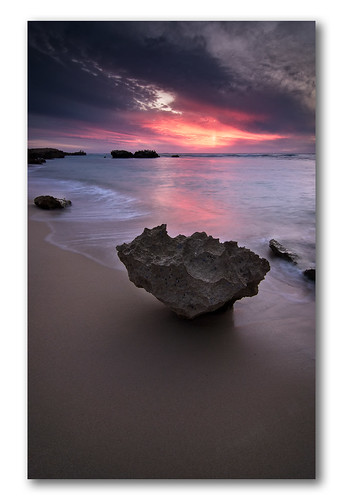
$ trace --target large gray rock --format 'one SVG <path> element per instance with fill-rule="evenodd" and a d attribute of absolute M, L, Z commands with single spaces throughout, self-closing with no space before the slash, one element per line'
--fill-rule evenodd
<path fill-rule="evenodd" d="M 238 247 L 237 243 L 233 241 L 222 243 L 203 232 L 197 232 L 189 237 L 182 235 L 172 238 L 167 234 L 166 224 L 163 224 L 152 229 L 146 229 L 130 243 L 125 243 L 116 247 L 120 259 L 126 266 L 130 280 L 138 287 L 145 289 L 170 308 L 179 316 L 191 319 L 202 314 L 211 312 L 233 304 L 236 300 L 258 294 L 258 285 L 270 268 L 268 261 L 243 247 Z"/>

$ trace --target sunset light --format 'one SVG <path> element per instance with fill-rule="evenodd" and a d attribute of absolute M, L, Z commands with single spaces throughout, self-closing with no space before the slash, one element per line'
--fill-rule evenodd
<path fill-rule="evenodd" d="M 230 148 L 234 145 L 244 141 L 262 142 L 285 138 L 287 136 L 282 136 L 278 134 L 254 133 L 242 130 L 220 123 L 216 119 L 207 117 L 199 119 L 198 123 L 192 120 L 187 121 L 184 117 L 176 120 L 161 117 L 152 121 L 142 123 L 142 127 L 153 131 L 160 137 L 171 144 L 179 143 L 181 150 L 187 150 L 188 146 L 192 147 L 197 146 L 202 150 L 207 147 L 210 148 Z"/>
<path fill-rule="evenodd" d="M 72 143 L 90 152 L 102 152 L 128 145 L 142 145 L 164 152 L 200 151 L 225 152 L 275 152 L 279 151 L 314 152 L 314 116 L 315 96 L 312 45 L 302 44 L 303 37 L 311 36 L 309 24 L 289 24 L 289 32 L 276 23 L 241 24 L 241 34 L 230 28 L 235 24 L 192 23 L 96 22 L 90 23 L 74 22 L 70 31 L 68 23 L 30 23 L 29 44 L 29 114 L 28 141 L 30 147 L 49 142 L 50 146 Z M 273 39 L 272 51 L 265 51 L 270 39 Z M 295 50 L 299 43 L 302 50 Z"/>
<path fill-rule="evenodd" d="M 54 489 L 57 480 L 139 480 L 136 490 L 142 496 L 141 480 L 170 481 L 218 480 L 230 494 L 230 480 L 282 480 L 316 480 L 316 172 L 316 23 L 312 21 L 38 21 L 28 21 L 27 98 L 27 204 L 23 211 L 27 253 L 27 306 L 24 311 L 27 325 L 28 364 L 27 403 L 27 479 L 49 479 Z M 13 430 L 9 439 L 14 465 L 18 462 Z M 17 336 L 10 317 L 3 338 Z M 8 218 L 17 235 L 21 231 L 10 213 L 19 211 L 8 209 Z M 202 5 L 185 3 L 199 19 Z M 18 293 L 13 271 L 20 267 L 16 258 L 9 279 Z M 154 18 L 167 6 L 161 3 L 153 6 Z M 20 166 L 11 149 L 9 160 L 19 172 Z M 126 7 L 137 20 L 136 5 L 126 2 Z M 118 16 L 118 4 L 111 2 L 112 18 Z M 148 19 L 146 2 L 141 3 L 144 19 Z M 231 4 L 226 3 L 228 17 L 234 17 Z M 262 17 L 260 1 L 253 7 Z M 22 359 L 16 354 L 14 372 Z M 211 16 L 216 16 L 215 5 L 210 4 Z M 4 406 L 11 419 L 14 409 Z M 32 484 L 31 490 L 48 489 Z M 274 3 L 267 17 L 274 16 Z"/>

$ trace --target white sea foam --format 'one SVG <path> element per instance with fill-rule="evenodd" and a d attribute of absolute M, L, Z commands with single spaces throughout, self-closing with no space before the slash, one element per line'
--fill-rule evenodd
<path fill-rule="evenodd" d="M 83 182 L 57 179 L 51 182 L 51 180 L 37 179 L 31 187 L 30 192 L 34 190 L 41 193 L 43 189 L 50 191 L 43 194 L 50 194 L 58 198 L 64 198 L 72 200 L 72 208 L 61 212 L 50 212 L 42 214 L 42 212 L 37 212 L 34 218 L 40 218 L 44 217 L 44 220 L 55 221 L 62 216 L 65 221 L 87 221 L 95 220 L 99 221 L 110 220 L 124 220 L 143 216 L 147 213 L 138 207 L 138 201 L 133 197 L 128 196 L 111 189 L 105 188 L 98 185 L 87 184 Z"/>
<path fill-rule="evenodd" d="M 308 263 L 313 267 L 315 263 L 315 157 L 311 155 L 240 155 L 186 154 L 180 153 L 180 158 L 171 158 L 167 154 L 155 159 L 124 159 L 116 160 L 98 155 L 91 155 L 48 161 L 40 168 L 29 168 L 29 200 L 43 193 L 72 200 L 72 207 L 59 211 L 46 212 L 37 209 L 34 217 L 49 223 L 51 228 L 50 241 L 58 245 L 89 256 L 108 265 L 118 265 L 115 256 L 115 246 L 125 241 L 130 241 L 146 227 L 166 223 L 171 237 L 181 233 L 188 235 L 196 231 L 205 231 L 222 241 L 233 240 L 266 258 L 270 258 L 269 239 L 274 238 L 300 255 L 301 265 L 294 269 L 275 260 L 272 272 L 276 279 L 292 286 L 302 280 L 302 266 Z"/>

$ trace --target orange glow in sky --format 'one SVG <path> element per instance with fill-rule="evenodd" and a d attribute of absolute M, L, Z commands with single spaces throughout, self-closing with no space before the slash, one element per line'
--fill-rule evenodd
<path fill-rule="evenodd" d="M 286 137 L 277 134 L 253 133 L 231 126 L 221 123 L 213 117 L 204 117 L 196 122 L 178 116 L 177 118 L 162 117 L 153 119 L 142 123 L 143 127 L 153 131 L 165 142 L 172 144 L 176 143 L 186 148 L 195 146 L 198 147 L 228 147 L 240 141 L 251 141 L 255 142 L 270 141 Z"/>
<path fill-rule="evenodd" d="M 198 21 L 100 21 L 85 22 L 63 21 L 58 22 L 30 21 L 28 25 L 28 147 L 40 147 L 46 144 L 50 147 L 82 149 L 90 153 L 109 152 L 114 149 L 136 150 L 141 149 L 153 149 L 162 154 L 177 153 L 268 153 L 285 152 L 302 153 L 315 151 L 315 21 L 272 22 Z"/>

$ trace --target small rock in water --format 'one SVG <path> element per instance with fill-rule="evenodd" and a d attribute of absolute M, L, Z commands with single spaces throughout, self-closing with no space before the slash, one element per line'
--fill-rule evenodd
<path fill-rule="evenodd" d="M 120 259 L 126 266 L 130 280 L 138 287 L 145 289 L 166 305 L 178 315 L 185 318 L 191 319 L 202 314 L 212 312 L 227 306 L 232 306 L 235 301 L 245 297 L 255 296 L 258 292 L 258 285 L 270 269 L 269 262 L 248 249 L 239 246 L 233 241 L 222 243 L 203 232 L 197 232 L 188 237 L 182 235 L 172 238 L 167 234 L 166 223 L 151 229 L 146 229 L 130 243 L 125 243 L 116 247 Z"/>
<path fill-rule="evenodd" d="M 303 272 L 304 276 L 313 281 L 315 281 L 315 271 L 317 271 L 313 268 L 308 268 L 310 269 L 307 269 Z"/>
<path fill-rule="evenodd" d="M 38 207 L 42 209 L 48 210 L 57 209 L 61 209 L 72 205 L 71 201 L 69 200 L 63 199 L 59 199 L 49 195 L 42 195 L 44 196 L 39 196 L 34 199 L 34 204 Z"/>
<path fill-rule="evenodd" d="M 298 256 L 292 252 L 290 251 L 275 239 L 271 239 L 269 242 L 269 246 L 274 254 L 279 257 L 297 264 L 297 260 Z"/>

